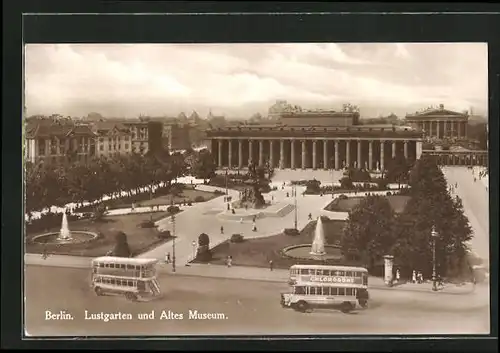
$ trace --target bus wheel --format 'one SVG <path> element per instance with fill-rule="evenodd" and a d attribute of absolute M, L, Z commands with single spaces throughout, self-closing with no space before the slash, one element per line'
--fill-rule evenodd
<path fill-rule="evenodd" d="M 304 301 L 299 301 L 296 305 L 296 310 L 300 312 L 306 312 L 309 307 L 309 305 Z"/>
<path fill-rule="evenodd" d="M 341 312 L 344 313 L 348 313 L 354 309 L 353 306 L 353 304 L 349 302 L 343 302 L 341 306 Z"/>
<path fill-rule="evenodd" d="M 101 296 L 103 295 L 103 290 L 99 287 L 95 287 L 94 292 L 95 290 L 96 295 Z"/>
<path fill-rule="evenodd" d="M 126 293 L 125 295 L 126 299 L 133 301 L 136 301 L 137 299 L 137 295 L 133 293 Z"/>
<path fill-rule="evenodd" d="M 363 299 L 359 300 L 359 303 L 362 308 L 366 308 L 368 304 L 367 300 Z"/>

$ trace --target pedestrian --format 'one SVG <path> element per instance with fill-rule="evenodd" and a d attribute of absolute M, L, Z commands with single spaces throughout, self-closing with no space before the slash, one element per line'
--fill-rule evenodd
<path fill-rule="evenodd" d="M 273 271 L 273 261 L 271 260 L 270 259 L 269 264 L 270 271 Z"/>
<path fill-rule="evenodd" d="M 271 199 L 272 203 L 274 200 L 274 196 L 272 194 Z"/>
<path fill-rule="evenodd" d="M 415 283 L 417 282 L 416 272 L 414 269 L 412 272 L 412 282 Z"/>
<path fill-rule="evenodd" d="M 310 220 L 312 220 L 312 215 L 313 214 L 309 213 L 308 218 Z"/>
<path fill-rule="evenodd" d="M 253 224 L 252 231 L 256 232 L 257 230 L 256 223 L 254 222 Z"/>
<path fill-rule="evenodd" d="M 241 217 L 240 220 L 240 224 L 244 223 L 243 222 L 243 217 Z"/>
<path fill-rule="evenodd" d="M 227 266 L 228 268 L 232 266 L 232 258 L 233 257 L 229 256 L 227 258 Z"/>
<path fill-rule="evenodd" d="M 224 234 L 224 229 L 222 225 L 220 228 L 221 235 L 222 234 Z"/>
<path fill-rule="evenodd" d="M 289 192 L 287 192 L 286 195 L 287 199 L 289 196 Z"/>
<path fill-rule="evenodd" d="M 170 252 L 167 252 L 166 257 L 165 263 L 166 262 L 168 265 L 171 261 L 171 259 Z"/>
<path fill-rule="evenodd" d="M 135 210 L 135 204 L 136 203 L 132 202 L 131 207 L 131 212 L 134 212 Z"/>
<path fill-rule="evenodd" d="M 423 277 L 421 271 L 419 271 L 417 275 L 417 280 L 419 284 L 422 284 L 423 282 Z"/>
<path fill-rule="evenodd" d="M 396 271 L 396 283 L 398 283 L 399 285 L 400 279 L 400 271 L 398 268 Z"/>

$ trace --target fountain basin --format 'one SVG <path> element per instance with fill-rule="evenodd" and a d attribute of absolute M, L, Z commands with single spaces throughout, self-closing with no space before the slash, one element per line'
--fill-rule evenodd
<path fill-rule="evenodd" d="M 60 237 L 61 233 L 59 232 L 54 232 L 46 233 L 32 237 L 29 242 L 36 244 L 49 245 L 63 245 L 78 244 L 87 243 L 97 239 L 99 234 L 93 232 L 87 231 L 75 231 L 71 230 L 70 233 L 70 238 L 66 239 Z"/>
<path fill-rule="evenodd" d="M 292 258 L 303 260 L 316 260 L 320 261 L 329 260 L 342 260 L 343 258 L 340 247 L 332 245 L 324 245 L 324 249 L 325 253 L 321 255 L 313 254 L 311 252 L 311 244 L 303 244 L 299 245 L 295 245 L 287 247 L 282 250 L 282 254 L 287 257 Z"/>

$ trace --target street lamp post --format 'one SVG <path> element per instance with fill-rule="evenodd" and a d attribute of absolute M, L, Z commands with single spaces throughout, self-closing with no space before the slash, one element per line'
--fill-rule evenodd
<path fill-rule="evenodd" d="M 196 256 L 196 242 L 194 241 L 192 241 L 193 253 L 193 260 L 195 260 Z"/>
<path fill-rule="evenodd" d="M 433 253 L 433 262 L 432 277 L 433 285 L 432 289 L 433 291 L 437 291 L 437 283 L 436 264 L 436 240 L 438 236 L 438 234 L 435 229 L 433 225 L 431 232 L 432 241 Z"/>
<path fill-rule="evenodd" d="M 173 215 L 171 216 L 172 226 L 172 234 L 173 238 L 172 249 L 173 254 L 172 261 L 172 270 L 175 274 L 176 270 L 176 260 L 175 243 L 176 237 L 175 230 L 176 232 L 175 225 L 175 215 Z"/>
<path fill-rule="evenodd" d="M 228 194 L 228 169 L 226 169 L 225 178 L 225 193 L 227 197 Z"/>
<path fill-rule="evenodd" d="M 297 219 L 297 200 L 296 191 L 297 193 L 296 185 L 294 185 L 292 189 L 292 190 L 294 197 L 294 228 L 295 230 L 299 229 L 297 227 L 298 220 Z"/>

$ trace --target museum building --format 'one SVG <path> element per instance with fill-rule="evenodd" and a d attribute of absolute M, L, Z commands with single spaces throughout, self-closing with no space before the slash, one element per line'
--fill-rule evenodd
<path fill-rule="evenodd" d="M 297 106 L 292 106 L 283 101 L 278 101 L 269 110 L 270 115 L 278 119 L 275 124 L 243 125 L 206 130 L 207 144 L 213 155 L 219 168 L 240 169 L 245 168 L 251 160 L 261 165 L 268 163 L 272 168 L 287 169 L 340 169 L 347 166 L 364 168 L 368 170 L 384 170 L 387 162 L 397 155 L 405 156 L 410 161 L 420 158 L 422 151 L 423 132 L 409 126 L 379 125 L 361 125 L 359 119 L 359 109 L 350 105 L 345 105 L 341 111 L 323 110 L 304 110 Z"/>

